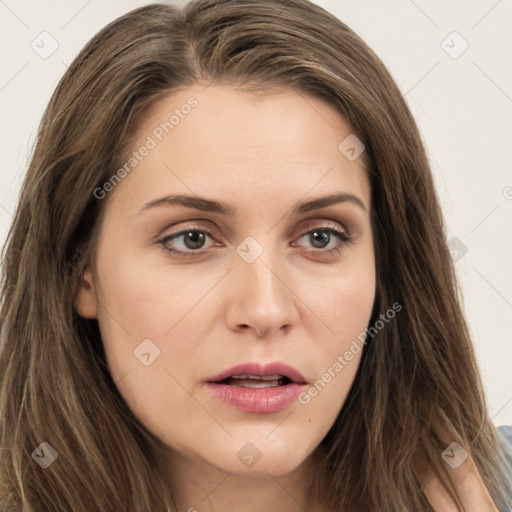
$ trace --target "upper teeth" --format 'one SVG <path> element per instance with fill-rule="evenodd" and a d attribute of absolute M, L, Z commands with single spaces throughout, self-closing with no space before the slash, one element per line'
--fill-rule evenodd
<path fill-rule="evenodd" d="M 264 376 L 257 376 L 244 374 L 242 375 L 235 375 L 228 378 L 227 383 L 229 385 L 233 385 L 241 387 L 252 388 L 263 388 L 280 386 L 285 384 L 286 378 L 280 375 Z"/>
<path fill-rule="evenodd" d="M 274 380 L 278 380 L 284 377 L 282 375 L 262 376 L 257 376 L 245 374 L 241 375 L 234 375 L 230 378 L 243 379 L 268 380 L 269 381 Z"/>

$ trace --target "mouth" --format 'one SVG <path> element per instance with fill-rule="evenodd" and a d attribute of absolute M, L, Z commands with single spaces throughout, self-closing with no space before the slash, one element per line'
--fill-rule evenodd
<path fill-rule="evenodd" d="M 256 363 L 248 363 L 236 366 L 206 380 L 207 387 L 218 399 L 227 404 L 245 412 L 262 413 L 277 412 L 290 406 L 295 400 L 300 392 L 307 384 L 305 378 L 294 368 L 281 362 L 262 365 Z"/>

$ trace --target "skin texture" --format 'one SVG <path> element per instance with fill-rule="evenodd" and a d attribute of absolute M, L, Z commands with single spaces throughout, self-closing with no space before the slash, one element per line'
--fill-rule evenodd
<path fill-rule="evenodd" d="M 173 128 L 105 198 L 107 209 L 99 236 L 94 267 L 86 271 L 75 305 L 81 316 L 98 319 L 110 371 L 119 391 L 140 421 L 169 447 L 169 477 L 180 510 L 214 511 L 303 510 L 312 454 L 333 423 L 344 402 L 358 368 L 360 352 L 306 405 L 296 401 L 284 411 L 268 414 L 243 412 L 219 401 L 205 386 L 205 379 L 240 363 L 281 361 L 297 368 L 311 385 L 326 372 L 368 326 L 375 297 L 375 261 L 370 219 L 370 187 L 361 157 L 350 162 L 337 147 L 353 131 L 336 111 L 319 100 L 288 89 L 257 94 L 232 87 L 202 84 L 174 93 L 154 104 L 137 129 L 132 150 L 140 149 L 155 128 L 193 95 L 198 105 Z M 238 211 L 231 217 L 167 203 L 140 211 L 147 203 L 171 194 L 195 195 L 229 203 Z M 199 254 L 184 258 L 164 250 L 164 246 L 192 253 L 183 236 L 161 244 L 162 239 L 185 229 L 209 230 Z M 291 212 L 297 204 L 339 192 L 354 194 L 365 207 L 347 201 L 301 214 Z M 133 351 L 147 338 L 159 348 L 161 354 L 147 367 L 136 358 Z M 250 235 L 264 251 L 250 264 L 236 250 Z M 352 237 L 350 243 L 340 242 L 333 233 L 324 245 L 315 244 L 312 229 L 335 229 Z M 249 442 L 256 446 L 261 458 L 249 468 L 236 455 Z M 307 510 L 321 510 L 314 503 Z"/>

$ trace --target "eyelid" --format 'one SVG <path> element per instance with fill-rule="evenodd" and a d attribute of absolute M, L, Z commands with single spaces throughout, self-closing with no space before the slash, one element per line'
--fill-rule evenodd
<path fill-rule="evenodd" d="M 323 220 L 315 218 L 313 219 L 308 219 L 300 223 L 303 224 L 307 223 L 312 227 L 302 227 L 295 237 L 301 237 L 313 229 L 318 228 L 326 229 L 330 228 L 336 231 L 340 231 L 350 237 L 351 235 L 350 230 L 343 224 L 339 222 L 330 220 Z M 199 219 L 192 222 L 188 226 L 186 221 L 184 225 L 178 230 L 168 234 L 159 234 L 154 237 L 155 242 L 156 241 L 172 237 L 180 234 L 184 231 L 191 230 L 200 230 L 205 232 L 214 239 L 217 228 L 211 228 L 212 222 L 208 220 Z M 293 233 L 298 232 L 295 228 L 289 235 L 289 237 L 294 236 Z M 167 229 L 166 227 L 163 231 L 164 233 Z"/>
<path fill-rule="evenodd" d="M 325 229 L 329 228 L 343 233 L 350 237 L 350 233 L 347 227 L 339 222 L 329 220 L 309 219 L 304 222 L 311 222 L 311 227 L 307 228 L 301 228 L 302 235 L 316 228 L 320 228 Z"/>
<path fill-rule="evenodd" d="M 306 252 L 312 255 L 319 255 L 328 256 L 335 252 L 338 253 L 347 245 L 352 243 L 353 239 L 345 225 L 340 228 L 340 224 L 332 221 L 322 221 L 318 219 L 309 219 L 309 222 L 315 222 L 308 228 L 303 228 L 298 235 L 294 237 L 294 241 L 302 238 L 316 229 L 322 231 L 330 231 L 338 241 L 337 245 L 331 249 L 319 248 L 314 248 L 306 249 Z M 169 253 L 184 258 L 197 256 L 198 257 L 205 255 L 210 252 L 210 248 L 203 250 L 189 250 L 171 249 L 165 245 L 171 238 L 178 238 L 191 231 L 198 231 L 206 233 L 215 243 L 217 240 L 214 230 L 199 221 L 194 221 L 193 225 L 183 226 L 178 230 L 160 237 L 156 242 L 160 246 Z"/>
<path fill-rule="evenodd" d="M 152 238 L 156 241 L 171 237 L 179 234 L 184 231 L 191 230 L 198 230 L 203 231 L 207 233 L 213 237 L 215 231 L 217 231 L 217 228 L 211 227 L 212 223 L 213 222 L 200 219 L 194 221 L 190 221 L 190 224 L 185 221 L 176 223 L 169 225 L 162 230 L 156 235 Z M 167 233 L 171 228 L 175 228 L 176 224 L 180 226 L 177 230 Z"/>

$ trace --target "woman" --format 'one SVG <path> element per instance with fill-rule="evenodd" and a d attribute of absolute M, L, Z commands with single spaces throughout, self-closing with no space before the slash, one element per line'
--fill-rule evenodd
<path fill-rule="evenodd" d="M 197 0 L 182 8 L 155 4 L 133 11 L 110 24 L 89 42 L 64 75 L 44 115 L 4 257 L 1 323 L 1 508 L 6 511 L 231 511 L 274 510 L 343 511 L 450 510 L 485 511 L 510 510 L 510 468 L 505 467 L 505 442 L 489 419 L 469 335 L 458 300 L 453 267 L 445 241 L 442 218 L 420 135 L 405 103 L 384 65 L 352 31 L 324 10 L 303 0 Z"/>

